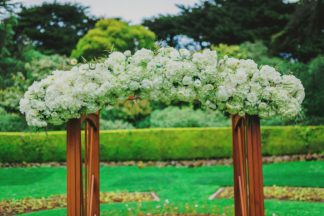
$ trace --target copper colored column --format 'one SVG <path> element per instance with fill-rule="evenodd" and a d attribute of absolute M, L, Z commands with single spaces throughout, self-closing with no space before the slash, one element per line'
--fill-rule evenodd
<path fill-rule="evenodd" d="M 82 176 L 81 171 L 82 167 L 81 154 L 81 123 L 80 119 L 70 119 L 67 124 L 67 216 L 81 216 L 82 194 L 82 180 L 81 182 Z"/>
<path fill-rule="evenodd" d="M 263 187 L 262 164 L 261 142 L 260 125 L 260 119 L 256 116 L 251 116 L 241 117 L 236 115 L 232 117 L 232 126 L 233 148 L 234 183 L 235 216 L 264 216 L 264 202 Z"/>
<path fill-rule="evenodd" d="M 85 130 L 87 130 L 87 146 L 86 150 L 87 157 L 86 166 L 87 172 L 86 195 L 87 193 L 86 201 L 87 205 L 86 212 L 87 210 L 87 215 L 92 216 L 100 216 L 100 202 L 99 198 L 100 194 L 99 185 L 99 163 L 100 165 L 99 156 L 99 114 L 92 114 L 87 116 L 86 120 L 87 122 Z"/>
<path fill-rule="evenodd" d="M 249 196 L 249 203 L 250 207 L 249 216 L 264 216 L 264 203 L 263 180 L 262 163 L 261 140 L 260 121 L 259 117 L 255 116 L 247 116 L 246 121 L 247 151 L 248 174 Z"/>
<path fill-rule="evenodd" d="M 94 114 L 86 115 L 79 119 L 72 119 L 68 121 L 67 126 L 67 216 L 100 216 L 99 185 L 99 113 Z M 81 124 L 85 122 L 85 142 L 84 167 L 85 172 L 82 176 L 81 133 Z"/>

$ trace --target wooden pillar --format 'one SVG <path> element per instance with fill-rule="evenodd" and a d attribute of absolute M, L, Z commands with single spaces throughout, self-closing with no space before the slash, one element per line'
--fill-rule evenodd
<path fill-rule="evenodd" d="M 260 119 L 256 116 L 251 116 L 241 117 L 237 115 L 232 116 L 232 126 L 233 148 L 234 183 L 235 216 L 264 216 L 264 201 L 263 186 L 262 163 L 261 141 L 260 124 Z"/>
<path fill-rule="evenodd" d="M 100 162 L 99 155 L 99 114 L 90 114 L 85 120 L 87 121 L 86 126 L 87 135 L 86 140 L 86 156 L 87 154 L 86 162 L 87 176 L 86 195 L 87 193 L 86 201 L 87 205 L 86 211 L 89 216 L 100 216 L 100 203 L 99 196 L 100 198 L 99 181 L 99 171 L 100 167 L 99 166 Z"/>
<path fill-rule="evenodd" d="M 99 172 L 99 114 L 95 113 L 83 117 L 79 119 L 72 119 L 68 121 L 67 126 L 67 216 L 100 216 L 100 205 Z M 84 176 L 82 172 L 81 135 L 81 124 L 85 122 L 85 135 Z"/>
<path fill-rule="evenodd" d="M 70 119 L 67 124 L 67 216 L 81 216 L 82 194 L 82 175 L 81 168 L 82 170 L 81 151 L 81 123 L 80 119 Z"/>

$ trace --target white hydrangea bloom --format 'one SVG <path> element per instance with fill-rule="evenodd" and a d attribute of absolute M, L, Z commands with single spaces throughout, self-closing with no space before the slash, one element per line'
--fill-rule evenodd
<path fill-rule="evenodd" d="M 45 127 L 48 123 L 55 124 L 61 124 L 72 118 L 78 118 L 82 115 L 94 112 L 109 104 L 111 105 L 121 100 L 125 100 L 130 96 L 137 96 L 167 103 L 174 101 L 190 101 L 199 100 L 208 107 L 212 109 L 218 109 L 231 114 L 246 115 L 257 115 L 263 118 L 274 116 L 281 116 L 287 118 L 291 118 L 297 115 L 301 110 L 301 104 L 305 96 L 304 88 L 300 80 L 291 75 L 282 75 L 274 68 L 266 65 L 259 68 L 253 60 L 242 60 L 228 57 L 218 60 L 216 51 L 205 50 L 201 52 L 191 52 L 185 49 L 178 50 L 169 47 L 160 49 L 155 52 L 143 48 L 132 55 L 129 51 L 123 52 L 113 52 L 102 63 L 90 64 L 84 64 L 74 67 L 69 71 L 54 71 L 53 74 L 40 81 L 33 84 L 29 88 L 20 102 L 20 110 L 24 114 L 29 125 L 40 127 Z"/>

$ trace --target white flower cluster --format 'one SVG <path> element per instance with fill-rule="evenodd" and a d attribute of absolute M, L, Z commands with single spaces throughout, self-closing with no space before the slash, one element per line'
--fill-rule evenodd
<path fill-rule="evenodd" d="M 143 48 L 132 55 L 129 51 L 123 52 L 112 52 L 104 62 L 76 66 L 70 71 L 56 71 L 51 75 L 29 87 L 20 103 L 20 110 L 25 115 L 29 125 L 43 127 L 49 123 L 54 124 L 61 124 L 72 118 L 78 118 L 83 114 L 92 113 L 109 104 L 113 104 L 121 100 L 125 100 L 130 96 L 137 96 L 167 103 L 174 101 L 190 101 L 199 100 L 208 107 L 233 114 L 246 115 L 258 115 L 262 117 L 280 116 L 290 118 L 295 116 L 301 111 L 301 104 L 304 98 L 304 89 L 300 81 L 292 75 L 282 75 L 273 68 L 268 66 L 258 67 L 253 60 L 242 60 L 226 57 L 218 61 L 216 52 L 208 50 L 193 53 L 184 49 L 177 50 L 173 48 L 162 48 L 154 52 Z"/>
<path fill-rule="evenodd" d="M 246 114 L 251 115 L 257 115 L 262 118 L 266 118 L 274 116 L 281 116 L 285 118 L 291 118 L 297 115 L 301 110 L 301 104 L 305 96 L 304 88 L 300 80 L 292 75 L 282 75 L 272 67 L 266 65 L 259 68 L 255 62 L 251 60 L 242 60 L 226 57 L 220 61 L 218 65 L 217 76 L 213 88 L 215 89 L 214 94 L 207 98 L 209 104 L 213 107 L 218 107 L 218 109 L 223 110 L 231 114 L 238 114 L 242 116 Z"/>

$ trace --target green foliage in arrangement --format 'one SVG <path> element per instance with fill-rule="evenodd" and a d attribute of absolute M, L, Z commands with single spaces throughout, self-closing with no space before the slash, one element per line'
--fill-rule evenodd
<path fill-rule="evenodd" d="M 87 59 L 101 56 L 113 50 L 116 51 L 124 51 L 129 50 L 133 51 L 137 50 L 141 48 L 146 48 L 150 49 L 154 48 L 155 37 L 154 33 L 143 26 L 139 25 L 130 25 L 127 23 L 119 20 L 113 19 L 103 19 L 98 21 L 93 29 L 89 30 L 85 36 L 80 39 L 72 53 L 72 57 L 77 58 L 83 57 Z"/>
<path fill-rule="evenodd" d="M 153 160 L 172 160 L 195 159 L 222 158 L 231 157 L 232 146 L 231 141 L 231 128 L 171 128 L 169 129 L 151 129 L 129 130 L 102 131 L 100 135 L 100 148 L 101 160 L 106 161 Z M 0 162 L 36 162 L 59 161 L 65 161 L 66 137 L 65 132 L 31 133 L 11 133 L 0 133 Z M 262 127 L 262 133 L 263 155 L 270 155 L 301 154 L 319 152 L 324 152 L 324 126 L 312 127 L 297 127 L 288 126 L 286 127 Z"/>

